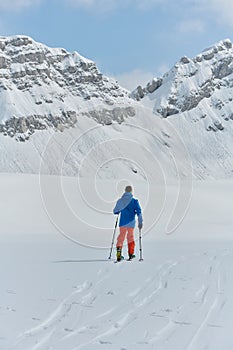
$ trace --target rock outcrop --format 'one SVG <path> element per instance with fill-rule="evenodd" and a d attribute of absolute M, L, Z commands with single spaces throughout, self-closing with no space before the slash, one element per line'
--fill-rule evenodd
<path fill-rule="evenodd" d="M 101 74 L 94 62 L 83 57 L 76 52 L 70 53 L 63 49 L 55 49 L 36 42 L 27 36 L 14 36 L 12 37 L 0 37 L 0 102 L 2 106 L 0 118 L 0 132 L 7 136 L 14 137 L 19 141 L 25 141 L 37 130 L 52 128 L 61 131 L 65 128 L 74 126 L 78 119 L 79 115 L 86 115 L 93 118 L 99 123 L 109 124 L 113 121 L 120 122 L 126 118 L 135 114 L 128 92 L 119 86 L 117 82 Z"/>

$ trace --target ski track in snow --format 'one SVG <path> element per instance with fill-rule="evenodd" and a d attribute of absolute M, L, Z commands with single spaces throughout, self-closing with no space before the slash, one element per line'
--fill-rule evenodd
<path fill-rule="evenodd" d="M 211 339 L 213 332 L 221 332 L 225 325 L 221 323 L 221 315 L 228 301 L 225 292 L 228 285 L 226 266 L 232 263 L 231 253 L 225 252 L 217 255 L 210 253 L 181 257 L 176 260 L 167 260 L 157 267 L 151 266 L 146 261 L 142 264 L 136 261 L 128 263 L 124 262 L 116 265 L 109 262 L 109 266 L 98 272 L 96 281 L 86 281 L 72 290 L 70 294 L 61 301 L 48 317 L 36 326 L 21 333 L 9 348 L 13 350 L 70 350 L 102 348 L 122 350 L 143 349 L 170 350 L 174 348 L 185 350 L 214 349 L 209 347 L 207 341 Z M 144 273 L 145 278 L 139 282 L 135 277 L 127 280 L 127 273 L 136 275 L 138 269 L 154 271 L 149 275 Z M 124 274 L 127 269 L 126 278 L 121 280 L 121 286 L 117 282 L 117 274 Z M 193 276 L 188 275 L 188 269 L 196 265 Z M 125 335 L 131 342 L 123 347 Z"/>
<path fill-rule="evenodd" d="M 206 274 L 205 284 L 201 286 L 201 288 L 196 290 L 195 295 L 198 300 L 193 301 L 189 300 L 181 306 L 182 312 L 178 319 L 184 319 L 180 321 L 175 320 L 176 316 L 174 312 L 169 314 L 169 321 L 165 327 L 159 330 L 156 336 L 149 340 L 156 346 L 156 349 L 170 349 L 176 337 L 179 345 L 179 339 L 185 339 L 185 332 L 182 326 L 191 327 L 193 328 L 191 339 L 187 344 L 183 346 L 183 349 L 188 350 L 196 350 L 201 348 L 195 345 L 201 337 L 201 333 L 208 324 L 211 314 L 219 305 L 221 301 L 219 295 L 221 290 L 219 277 L 220 275 L 219 266 L 220 262 L 218 260 L 205 269 L 205 276 Z M 196 314 L 200 316 L 193 322 L 189 321 L 191 317 Z M 216 256 L 211 259 L 213 263 L 216 257 Z M 182 332 L 182 335 L 178 334 Z M 215 272 L 212 276 L 213 271 Z"/>

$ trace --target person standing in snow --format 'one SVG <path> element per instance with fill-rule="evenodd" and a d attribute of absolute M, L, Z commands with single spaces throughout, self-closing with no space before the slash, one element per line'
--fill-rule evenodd
<path fill-rule="evenodd" d="M 119 261 L 123 258 L 121 254 L 124 241 L 127 233 L 128 253 L 130 260 L 135 257 L 134 253 L 135 243 L 134 239 L 135 217 L 136 214 L 138 218 L 138 227 L 140 231 L 143 225 L 143 221 L 141 208 L 138 200 L 133 197 L 132 190 L 133 192 L 132 186 L 128 185 L 125 189 L 125 193 L 122 196 L 117 202 L 115 207 L 113 211 L 114 214 L 120 214 L 120 220 L 119 224 L 120 232 L 117 239 L 116 250 L 117 248 L 117 261 Z"/>

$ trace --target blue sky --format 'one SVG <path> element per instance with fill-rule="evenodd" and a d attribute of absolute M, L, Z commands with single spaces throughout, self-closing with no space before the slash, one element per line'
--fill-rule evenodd
<path fill-rule="evenodd" d="M 53 47 L 63 47 L 70 51 L 77 51 L 81 54 L 95 61 L 103 73 L 116 77 L 121 84 L 129 88 L 149 80 L 154 76 L 162 74 L 184 55 L 191 57 L 218 41 L 227 38 L 232 40 L 233 22 L 231 16 L 233 9 L 233 0 L 227 0 L 93 0 L 8 0 L 0 0 L 0 35 L 9 35 L 22 34 L 31 36 L 36 40 Z"/>

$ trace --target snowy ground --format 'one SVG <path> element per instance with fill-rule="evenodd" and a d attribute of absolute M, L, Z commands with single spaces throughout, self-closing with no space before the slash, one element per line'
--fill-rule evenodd
<path fill-rule="evenodd" d="M 228 350 L 233 348 L 232 326 L 233 312 L 233 276 L 232 272 L 233 258 L 233 241 L 231 235 L 233 221 L 232 212 L 232 195 L 233 182 L 205 182 L 195 183 L 190 208 L 182 223 L 171 236 L 164 233 L 166 210 L 157 224 L 143 238 L 143 252 L 145 260 L 141 263 L 137 259 L 131 262 L 124 261 L 118 264 L 108 260 L 109 249 L 88 248 L 76 244 L 59 233 L 49 220 L 44 210 L 40 196 L 38 177 L 27 175 L 6 175 L 1 175 L 0 188 L 1 192 L 0 207 L 1 219 L 0 252 L 0 350 L 57 350 L 98 349 L 129 350 L 133 349 L 190 350 Z M 108 220 L 114 225 L 114 216 L 109 216 Z M 109 230 L 109 245 L 112 237 L 112 230 Z M 106 238 L 101 236 L 103 244 Z M 67 179 L 71 184 L 74 179 Z"/>

